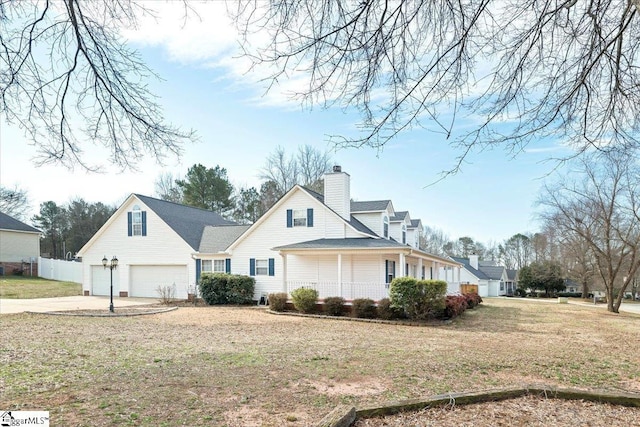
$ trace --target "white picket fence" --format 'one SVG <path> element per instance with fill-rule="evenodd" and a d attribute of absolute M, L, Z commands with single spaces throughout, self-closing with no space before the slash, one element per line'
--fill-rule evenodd
<path fill-rule="evenodd" d="M 61 281 L 67 281 L 79 283 L 82 283 L 82 262 L 51 259 L 39 257 L 38 260 L 38 269 L 39 277 Z"/>

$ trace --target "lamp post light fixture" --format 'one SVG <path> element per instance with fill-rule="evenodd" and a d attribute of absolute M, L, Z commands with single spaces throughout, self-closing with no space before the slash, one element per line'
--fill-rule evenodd
<path fill-rule="evenodd" d="M 113 295 L 113 270 L 117 268 L 118 262 L 118 258 L 114 255 L 110 261 L 107 259 L 106 254 L 102 260 L 103 268 L 110 268 L 110 302 L 109 311 L 114 314 Z"/>

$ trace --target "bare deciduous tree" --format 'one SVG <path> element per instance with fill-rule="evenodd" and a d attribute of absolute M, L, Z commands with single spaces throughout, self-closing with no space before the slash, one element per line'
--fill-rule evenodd
<path fill-rule="evenodd" d="M 154 182 L 155 192 L 159 198 L 176 203 L 183 203 L 184 198 L 182 188 L 176 183 L 182 179 L 178 176 L 174 176 L 171 172 L 163 172 L 158 176 Z"/>
<path fill-rule="evenodd" d="M 11 188 L 3 186 L 0 186 L 0 212 L 20 220 L 26 219 L 27 211 L 30 206 L 26 190 L 21 189 L 16 185 Z"/>
<path fill-rule="evenodd" d="M 356 106 L 361 112 L 364 136 L 332 138 L 334 142 L 345 145 L 381 147 L 400 132 L 417 126 L 440 132 L 461 147 L 460 162 L 471 149 L 499 144 L 516 153 L 526 146 L 548 137 L 558 138 L 571 144 L 578 153 L 595 146 L 628 149 L 639 146 L 640 108 L 640 68 L 636 65 L 640 52 L 640 0 L 612 0 L 597 2 L 582 0 L 490 0 L 450 2 L 401 0 L 395 2 L 372 0 L 315 0 L 260 2 L 247 0 L 229 3 L 239 28 L 245 36 L 245 51 L 255 64 L 273 67 L 273 83 L 291 77 L 304 78 L 306 85 L 293 95 L 306 104 Z M 469 133 L 455 134 L 456 123 L 472 114 L 477 125 Z M 252 32 L 266 32 L 269 36 L 266 43 L 252 37 Z"/>
<path fill-rule="evenodd" d="M 166 124 L 161 108 L 148 86 L 149 79 L 157 76 L 146 66 L 137 53 L 127 47 L 118 32 L 120 28 L 135 27 L 138 14 L 153 13 L 145 8 L 145 3 L 132 0 L 109 0 L 94 2 L 76 0 L 52 1 L 4 1 L 0 2 L 0 111 L 10 123 L 17 123 L 37 148 L 40 162 L 61 162 L 69 166 L 80 164 L 88 168 L 94 168 L 82 156 L 83 147 L 89 142 L 107 148 L 111 162 L 121 167 L 134 167 L 140 159 L 150 154 L 160 161 L 166 154 L 180 154 L 182 141 L 193 138 L 193 133 Z"/>
<path fill-rule="evenodd" d="M 608 310 L 617 313 L 626 289 L 636 275 L 640 266 L 640 170 L 635 158 L 609 153 L 579 161 L 583 170 L 572 172 L 572 177 L 564 177 L 555 185 L 548 185 L 543 192 L 540 203 L 546 209 L 541 214 L 542 219 L 553 223 L 563 234 L 587 246 L 594 256 L 597 274 L 604 283 Z"/>
<path fill-rule="evenodd" d="M 264 166 L 260 172 L 259 177 L 268 182 L 272 182 L 277 185 L 278 197 L 282 196 L 296 184 L 300 184 L 318 192 L 322 192 L 322 178 L 325 172 L 330 171 L 332 159 L 328 153 L 319 150 L 310 145 L 304 145 L 299 147 L 296 154 L 288 155 L 283 147 L 279 146 L 268 156 Z"/>

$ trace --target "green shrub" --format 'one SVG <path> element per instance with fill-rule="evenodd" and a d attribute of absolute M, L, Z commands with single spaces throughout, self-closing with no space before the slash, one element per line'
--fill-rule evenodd
<path fill-rule="evenodd" d="M 248 276 L 218 273 L 213 274 L 203 274 L 200 280 L 199 286 L 201 296 L 207 304 L 211 305 L 224 304 L 247 304 L 252 303 L 255 286 L 255 282 L 254 278 Z"/>
<path fill-rule="evenodd" d="M 269 307 L 272 311 L 282 312 L 286 310 L 286 305 L 288 298 L 288 294 L 283 292 L 281 293 L 272 293 L 268 295 Z"/>
<path fill-rule="evenodd" d="M 345 299 L 341 297 L 329 297 L 324 300 L 324 310 L 327 315 L 334 316 L 342 316 L 344 313 Z"/>
<path fill-rule="evenodd" d="M 318 291 L 314 289 L 306 288 L 298 288 L 291 292 L 291 296 L 293 301 L 294 307 L 299 311 L 303 313 L 312 313 L 315 309 L 316 302 L 318 298 Z"/>
<path fill-rule="evenodd" d="M 375 318 L 377 313 L 375 303 L 372 299 L 364 298 L 359 299 L 354 299 L 352 302 L 352 311 L 353 317 L 360 318 Z"/>
<path fill-rule="evenodd" d="M 441 316 L 445 308 L 445 297 L 447 286 L 446 281 L 436 280 L 418 280 L 408 277 L 401 277 L 393 280 L 390 287 L 390 297 L 392 306 L 402 310 L 410 319 L 427 319 Z"/>
<path fill-rule="evenodd" d="M 377 308 L 377 317 L 381 319 L 388 320 L 396 319 L 402 316 L 398 309 L 393 307 L 390 298 L 385 298 L 378 301 Z"/>

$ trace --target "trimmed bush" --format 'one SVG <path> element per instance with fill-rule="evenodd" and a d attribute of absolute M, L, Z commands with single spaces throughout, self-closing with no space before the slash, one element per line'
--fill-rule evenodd
<path fill-rule="evenodd" d="M 419 320 L 428 319 L 441 316 L 445 308 L 445 296 L 447 288 L 447 282 L 439 280 L 418 280 L 408 277 L 401 277 L 393 280 L 390 287 L 390 296 L 392 307 L 400 309 L 411 319 Z"/>
<path fill-rule="evenodd" d="M 286 310 L 286 306 L 288 298 L 288 294 L 283 292 L 281 293 L 272 293 L 268 295 L 269 307 L 272 311 L 282 312 Z"/>
<path fill-rule="evenodd" d="M 352 302 L 352 313 L 353 317 L 360 318 L 375 318 L 377 313 L 375 303 L 372 299 L 364 298 L 359 299 L 354 299 Z"/>
<path fill-rule="evenodd" d="M 318 298 L 318 291 L 314 289 L 306 288 L 298 288 L 291 292 L 291 296 L 293 301 L 294 307 L 299 311 L 303 313 L 312 313 L 315 309 L 316 302 Z"/>
<path fill-rule="evenodd" d="M 342 316 L 344 313 L 345 299 L 341 297 L 329 297 L 324 300 L 324 311 L 327 315 L 332 316 Z"/>
<path fill-rule="evenodd" d="M 468 298 L 464 295 L 448 295 L 445 299 L 444 317 L 449 318 L 454 318 L 460 315 L 467 309 L 468 305 Z"/>
<path fill-rule="evenodd" d="M 567 297 L 580 298 L 582 297 L 582 293 L 580 292 L 560 292 L 556 295 L 559 297 Z M 627 295 L 625 295 L 625 299 L 627 299 Z M 630 294 L 628 297 L 630 298 Z"/>
<path fill-rule="evenodd" d="M 377 308 L 377 317 L 384 320 L 392 320 L 401 317 L 399 310 L 393 307 L 390 298 L 385 298 L 378 301 Z"/>
<path fill-rule="evenodd" d="M 470 293 L 463 294 L 466 300 L 467 306 L 467 308 L 472 309 L 474 308 L 482 302 L 482 299 L 477 293 L 474 292 Z"/>
<path fill-rule="evenodd" d="M 255 284 L 254 278 L 248 276 L 218 273 L 213 274 L 203 274 L 200 280 L 199 286 L 201 296 L 207 304 L 211 305 L 226 304 L 232 304 L 239 305 L 252 303 L 254 294 Z"/>

